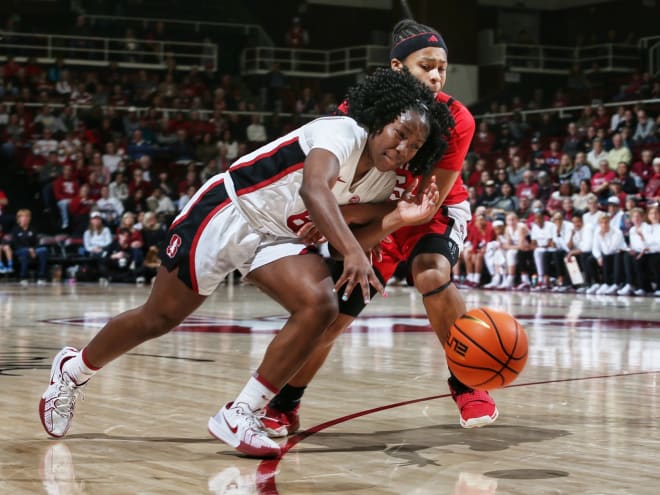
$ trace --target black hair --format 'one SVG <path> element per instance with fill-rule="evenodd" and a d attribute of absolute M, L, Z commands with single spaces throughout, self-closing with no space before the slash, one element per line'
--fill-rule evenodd
<path fill-rule="evenodd" d="M 349 89 L 347 97 L 348 105 L 347 114 L 367 129 L 369 134 L 378 134 L 388 124 L 392 122 L 404 112 L 410 110 L 422 115 L 429 121 L 429 133 L 428 138 L 409 163 L 409 170 L 415 175 L 424 175 L 431 171 L 436 163 L 443 155 L 447 146 L 447 140 L 454 125 L 454 121 L 446 104 L 435 101 L 433 92 L 406 70 L 378 69 L 372 75 L 367 76 L 363 82 Z"/>
<path fill-rule="evenodd" d="M 391 46 L 395 46 L 403 40 L 412 36 L 423 33 L 434 33 L 439 39 L 443 38 L 437 30 L 429 26 L 419 23 L 412 19 L 403 19 L 394 26 L 391 37 Z"/>

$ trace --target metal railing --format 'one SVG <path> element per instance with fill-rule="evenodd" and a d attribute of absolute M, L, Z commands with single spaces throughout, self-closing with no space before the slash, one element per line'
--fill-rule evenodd
<path fill-rule="evenodd" d="M 654 36 L 640 38 L 638 44 L 642 50 L 646 50 L 648 59 L 648 69 L 651 75 L 654 76 L 660 73 L 660 35 Z"/>
<path fill-rule="evenodd" d="M 165 69 L 174 61 L 177 70 L 189 70 L 194 67 L 207 66 L 217 69 L 217 45 L 210 42 L 201 43 L 147 40 L 132 38 L 116 38 L 60 35 L 37 33 L 25 33 L 0 31 L 0 61 L 12 56 L 20 63 L 33 56 L 38 63 L 51 63 L 62 58 L 67 65 L 105 66 L 115 61 L 120 67 L 152 69 Z"/>
<path fill-rule="evenodd" d="M 329 50 L 294 49 L 275 47 L 260 47 L 246 48 L 241 55 L 241 75 L 264 75 L 271 71 L 274 64 L 278 64 L 281 72 L 286 75 L 300 77 L 330 77 L 363 73 L 372 67 L 386 65 L 388 61 L 389 51 L 388 47 L 377 45 L 365 45 Z"/>
<path fill-rule="evenodd" d="M 480 36 L 480 65 L 502 65 L 512 71 L 568 75 L 573 65 L 577 63 L 583 68 L 584 73 L 590 73 L 594 64 L 598 65 L 599 70 L 606 72 L 626 72 L 635 70 L 639 67 L 641 60 L 641 50 L 639 46 L 635 45 L 609 43 L 576 47 L 506 43 L 489 44 L 489 38 Z"/>
<path fill-rule="evenodd" d="M 510 117 L 516 114 L 520 114 L 524 122 L 530 115 L 539 115 L 547 113 L 558 113 L 561 120 L 571 116 L 576 111 L 581 112 L 585 106 L 592 106 L 591 102 L 586 104 L 573 106 L 557 107 L 529 110 L 523 110 L 515 112 L 489 113 L 481 114 L 473 116 L 476 120 L 491 119 L 496 119 L 502 117 Z M 653 98 L 655 99 L 632 100 L 602 103 L 604 107 L 634 106 L 639 104 L 644 105 L 660 105 L 660 98 Z"/>
<path fill-rule="evenodd" d="M 94 21 L 107 21 L 111 23 L 116 23 L 124 27 L 134 27 L 138 28 L 143 26 L 145 22 L 154 23 L 162 22 L 166 26 L 182 26 L 188 28 L 195 32 L 200 32 L 203 28 L 218 29 L 228 32 L 239 32 L 246 35 L 255 37 L 255 44 L 262 45 L 273 46 L 274 44 L 271 38 L 261 25 L 255 24 L 220 22 L 197 20 L 185 20 L 144 17 L 133 17 L 106 15 L 92 15 L 86 14 L 84 18 Z"/>

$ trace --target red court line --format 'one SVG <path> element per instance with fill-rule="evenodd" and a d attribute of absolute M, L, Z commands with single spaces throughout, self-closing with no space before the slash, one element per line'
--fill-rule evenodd
<path fill-rule="evenodd" d="M 263 481 L 258 484 L 258 493 L 262 495 L 278 495 L 275 477 L 279 463 L 290 449 L 307 438 L 330 427 L 361 417 L 378 412 L 417 403 L 451 396 L 451 394 L 440 394 L 381 406 L 361 411 L 344 416 L 316 425 L 289 438 L 285 445 L 281 449 L 281 457 L 274 459 L 262 460 L 257 469 L 258 475 Z M 623 373 L 572 378 L 538 381 L 510 385 L 503 388 L 509 388 L 548 384 L 581 381 L 642 375 L 660 373 L 660 370 L 628 373 Z"/>

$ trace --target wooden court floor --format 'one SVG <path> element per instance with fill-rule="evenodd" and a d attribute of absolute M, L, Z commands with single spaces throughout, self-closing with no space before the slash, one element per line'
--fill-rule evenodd
<path fill-rule="evenodd" d="M 536 495 L 555 494 L 606 495 L 658 495 L 660 489 L 660 298 L 505 293 L 482 291 L 463 291 L 469 308 L 486 305 L 514 313 L 526 327 L 531 345 L 526 369 L 513 386 L 493 392 L 501 415 L 493 426 L 469 431 L 459 428 L 457 410 L 447 392 L 445 358 L 434 334 L 429 331 L 420 298 L 407 288 L 390 289 L 390 298 L 374 300 L 362 318 L 339 340 L 328 363 L 308 389 L 303 402 L 301 421 L 305 432 L 283 441 L 285 453 L 280 460 L 262 461 L 246 458 L 207 435 L 206 422 L 219 406 L 234 397 L 259 362 L 265 348 L 283 320 L 283 310 L 251 286 L 222 287 L 177 331 L 140 347 L 100 371 L 87 388 L 68 437 L 60 442 L 46 438 L 37 415 L 38 398 L 47 384 L 52 356 L 64 345 L 82 346 L 110 316 L 142 303 L 149 288 L 128 286 L 65 285 L 27 288 L 0 284 L 0 494 L 366 494 Z"/>

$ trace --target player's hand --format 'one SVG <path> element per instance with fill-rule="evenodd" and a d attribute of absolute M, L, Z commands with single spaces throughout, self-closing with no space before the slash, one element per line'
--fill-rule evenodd
<path fill-rule="evenodd" d="M 304 244 L 309 245 L 313 245 L 320 244 L 326 242 L 326 239 L 312 222 L 307 222 L 298 230 L 297 235 Z"/>
<path fill-rule="evenodd" d="M 397 211 L 402 221 L 407 225 L 419 225 L 429 222 L 433 217 L 437 211 L 440 205 L 440 197 L 434 175 L 425 189 L 417 194 L 413 194 L 414 188 L 417 186 L 419 179 L 415 179 L 406 190 L 402 197 L 397 203 Z"/>
<path fill-rule="evenodd" d="M 361 250 L 344 257 L 344 261 L 343 272 L 335 284 L 335 290 L 339 291 L 344 286 L 344 292 L 341 298 L 346 302 L 355 288 L 359 285 L 362 292 L 363 299 L 366 305 L 370 302 L 370 285 L 372 285 L 380 294 L 384 296 L 384 287 L 377 277 L 367 256 Z"/>

